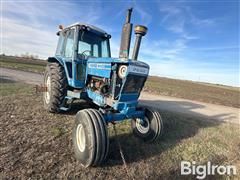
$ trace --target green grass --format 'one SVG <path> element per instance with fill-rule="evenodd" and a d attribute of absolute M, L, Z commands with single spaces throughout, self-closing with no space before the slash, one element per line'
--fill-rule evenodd
<path fill-rule="evenodd" d="M 11 80 L 5 79 L 2 77 L 0 77 L 0 84 L 1 82 L 0 89 L 0 96 L 8 96 L 14 94 L 22 94 L 22 93 L 26 94 L 26 91 L 27 93 L 30 89 L 34 90 L 32 89 L 34 88 L 29 85 L 24 84 L 20 83 L 16 83 L 16 82 Z"/>
<path fill-rule="evenodd" d="M 116 125 L 118 137 L 116 138 L 114 134 L 112 125 L 109 123 L 109 130 L 110 146 L 108 158 L 103 167 L 91 168 L 87 169 L 79 167 L 73 156 L 71 140 L 71 133 L 74 122 L 75 112 L 59 114 L 51 114 L 44 111 L 42 106 L 42 99 L 41 94 L 35 94 L 33 90 L 32 86 L 18 83 L 3 79 L 4 84 L 1 88 L 1 104 L 6 117 L 9 114 L 17 117 L 17 121 L 9 121 L 10 124 L 3 124 L 7 121 L 2 120 L 1 127 L 13 127 L 8 133 L 5 138 L 10 138 L 17 137 L 17 140 L 25 139 L 20 148 L 15 151 L 25 150 L 20 155 L 19 163 L 23 163 L 19 166 L 15 163 L 14 158 L 7 159 L 5 158 L 14 156 L 8 150 L 4 157 L 5 167 L 11 165 L 12 169 L 12 174 L 18 174 L 22 177 L 27 174 L 24 170 L 28 167 L 30 172 L 32 168 L 32 174 L 28 174 L 28 178 L 41 177 L 43 176 L 48 179 L 56 174 L 56 169 L 61 168 L 61 175 L 57 176 L 63 178 L 78 177 L 81 173 L 81 179 L 93 179 L 97 177 L 101 179 L 119 179 L 127 175 L 122 163 L 117 142 L 117 138 L 119 139 L 127 164 L 129 171 L 133 173 L 135 179 L 194 179 L 194 176 L 180 176 L 180 162 L 183 160 L 191 162 L 195 160 L 197 164 L 205 164 L 210 160 L 212 164 L 219 165 L 235 165 L 237 168 L 238 175 L 233 177 L 221 176 L 210 176 L 206 179 L 230 179 L 234 178 L 239 179 L 240 161 L 240 154 L 239 150 L 240 144 L 240 126 L 232 124 L 208 121 L 204 119 L 166 111 L 160 111 L 164 124 L 164 133 L 160 140 L 155 143 L 145 143 L 133 136 L 131 130 L 129 121 L 125 121 Z M 34 165 L 27 167 L 26 165 L 32 162 L 32 157 L 34 160 Z M 41 143 L 38 147 L 36 142 Z M 13 108 L 5 107 L 9 105 Z M 23 133 L 28 129 L 28 133 Z M 61 167 L 70 167 L 65 169 Z M 45 169 L 43 171 L 38 169 Z"/>
<path fill-rule="evenodd" d="M 67 132 L 65 128 L 61 127 L 53 127 L 52 126 L 51 131 L 54 137 L 58 137 L 63 135 Z"/>
<path fill-rule="evenodd" d="M 22 64 L 18 63 L 10 62 L 11 63 L 7 62 L 0 62 L 0 66 L 2 67 L 11 68 L 27 71 L 34 72 L 42 73 L 44 70 L 45 66 L 40 65 L 36 65 L 21 63 Z"/>

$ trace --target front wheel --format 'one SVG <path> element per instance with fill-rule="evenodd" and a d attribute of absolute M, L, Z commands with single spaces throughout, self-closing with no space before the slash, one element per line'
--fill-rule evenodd
<path fill-rule="evenodd" d="M 109 146 L 109 142 L 106 124 L 104 118 L 101 113 L 97 110 L 93 109 L 85 109 L 79 111 L 76 116 L 76 119 L 73 131 L 73 142 L 75 155 L 76 157 L 84 167 L 95 166 L 100 165 L 105 159 L 107 155 Z"/>
<path fill-rule="evenodd" d="M 131 125 L 133 132 L 133 134 L 137 137 L 142 139 L 147 142 L 151 142 L 155 141 L 162 135 L 163 129 L 163 124 L 162 119 L 159 112 L 155 110 L 148 108 L 145 109 L 145 114 L 144 121 L 138 118 L 134 119 L 131 121 Z"/>

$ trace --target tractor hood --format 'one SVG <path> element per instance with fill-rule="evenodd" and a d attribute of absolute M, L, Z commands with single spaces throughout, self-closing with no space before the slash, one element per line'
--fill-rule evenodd
<path fill-rule="evenodd" d="M 119 58 L 89 58 L 87 62 L 90 63 L 98 63 L 111 64 L 111 65 L 116 63 L 119 64 L 123 64 L 136 66 L 148 68 L 149 70 L 149 65 L 143 62 L 139 61 L 135 61 L 130 59 L 126 60 L 123 60 Z"/>
<path fill-rule="evenodd" d="M 149 65 L 143 62 L 139 61 L 128 60 L 124 60 L 124 61 L 118 58 L 89 58 L 87 62 L 87 74 L 106 78 L 110 78 L 112 70 L 113 71 L 117 71 L 121 65 L 125 65 L 127 68 L 127 73 L 133 74 L 141 76 L 148 76 L 149 70 Z"/>

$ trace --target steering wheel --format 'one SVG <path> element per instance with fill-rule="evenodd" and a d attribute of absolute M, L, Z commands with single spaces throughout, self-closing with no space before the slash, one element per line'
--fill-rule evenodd
<path fill-rule="evenodd" d="M 85 57 L 86 60 L 88 56 L 86 53 L 87 52 L 89 52 L 90 55 L 91 51 L 90 50 L 86 50 L 82 52 L 81 55 L 81 56 Z"/>

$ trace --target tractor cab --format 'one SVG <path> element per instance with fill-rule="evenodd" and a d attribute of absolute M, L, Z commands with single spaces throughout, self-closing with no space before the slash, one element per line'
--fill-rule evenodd
<path fill-rule="evenodd" d="M 109 40 L 111 36 L 101 29 L 91 25 L 80 23 L 76 23 L 65 28 L 60 25 L 59 27 L 60 31 L 56 33 L 59 37 L 58 44 L 55 56 L 61 64 L 65 66 L 67 69 L 66 75 L 70 86 L 78 88 L 83 88 L 85 83 L 86 75 L 86 66 L 88 58 L 107 58 L 111 57 L 110 46 Z"/>

